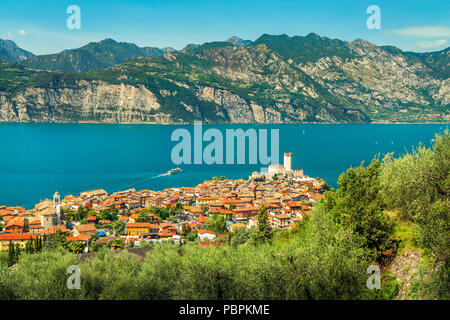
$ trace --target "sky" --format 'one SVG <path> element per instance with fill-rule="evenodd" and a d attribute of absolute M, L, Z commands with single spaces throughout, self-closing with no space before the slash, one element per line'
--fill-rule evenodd
<path fill-rule="evenodd" d="M 350 41 L 360 38 L 378 45 L 393 45 L 405 51 L 423 52 L 440 50 L 450 46 L 450 0 L 277 0 L 139 0 L 117 1 L 93 0 L 0 0 L 0 39 L 12 39 L 18 46 L 35 54 L 47 54 L 80 47 L 90 42 L 110 38 L 118 41 L 131 42 L 141 46 L 182 48 L 189 43 L 202 43 L 212 41 L 221 41 L 235 35 L 245 39 L 255 40 L 264 33 L 270 34 L 305 35 L 311 32 L 324 36 Z M 65 23 L 71 14 L 65 12 L 71 4 L 80 7 L 80 29 L 69 29 Z M 375 12 L 366 10 L 372 5 L 378 6 L 380 14 L 379 23 L 379 28 L 368 29 L 367 20 Z"/>

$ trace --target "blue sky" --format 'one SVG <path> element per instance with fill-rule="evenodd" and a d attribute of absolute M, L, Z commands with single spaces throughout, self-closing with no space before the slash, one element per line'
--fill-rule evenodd
<path fill-rule="evenodd" d="M 394 45 L 406 51 L 436 51 L 450 46 L 450 1 L 446 0 L 322 0 L 277 0 L 208 0 L 142 0 L 116 1 L 94 0 L 47 0 L 43 1 L 29 0 L 0 0 L 0 39 L 12 39 L 21 47 L 36 54 L 56 53 L 64 49 L 77 48 L 91 41 L 98 41 L 108 37 L 118 41 L 133 42 L 140 46 L 171 47 L 180 49 L 189 43 L 201 43 L 209 41 L 224 40 L 233 35 L 246 39 L 254 40 L 264 33 L 272 34 L 305 35 L 312 31 L 320 35 L 350 41 L 360 37 L 378 45 Z M 81 10 L 81 30 L 69 30 L 66 26 L 66 21 L 69 16 L 66 12 L 68 5 L 78 5 Z M 379 6 L 381 13 L 381 29 L 368 30 L 365 22 L 369 16 L 365 11 L 370 4 Z"/>

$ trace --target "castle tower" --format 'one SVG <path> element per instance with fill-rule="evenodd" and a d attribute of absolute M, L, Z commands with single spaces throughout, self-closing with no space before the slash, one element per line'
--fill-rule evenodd
<path fill-rule="evenodd" d="M 292 153 L 290 152 L 286 153 L 284 153 L 284 167 L 285 171 L 291 171 L 292 169 Z"/>
<path fill-rule="evenodd" d="M 54 196 L 53 197 L 54 213 L 56 216 L 56 223 L 58 226 L 61 222 L 61 218 L 60 207 L 61 207 L 60 200 L 60 196 L 58 192 L 55 192 Z"/>

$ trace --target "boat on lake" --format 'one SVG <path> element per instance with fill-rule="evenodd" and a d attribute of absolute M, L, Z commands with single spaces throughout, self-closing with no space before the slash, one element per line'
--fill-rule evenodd
<path fill-rule="evenodd" d="M 168 175 L 178 174 L 183 172 L 183 170 L 182 169 L 177 167 L 177 168 L 172 169 L 167 172 Z"/>

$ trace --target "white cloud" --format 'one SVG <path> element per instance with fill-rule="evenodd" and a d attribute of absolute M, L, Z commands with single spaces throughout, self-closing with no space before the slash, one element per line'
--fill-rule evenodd
<path fill-rule="evenodd" d="M 19 35 L 23 36 L 27 36 L 25 35 L 27 34 L 25 30 L 21 29 L 18 29 L 18 31 Z"/>
<path fill-rule="evenodd" d="M 414 27 L 409 27 L 397 29 L 393 29 L 392 32 L 399 35 L 417 37 L 435 38 L 438 37 L 450 37 L 450 27 L 444 26 L 412 26 Z"/>
<path fill-rule="evenodd" d="M 416 42 L 416 45 L 421 48 L 424 49 L 428 49 L 437 48 L 445 45 L 448 41 L 444 39 L 440 39 L 442 40 L 428 41 L 420 42 Z"/>

